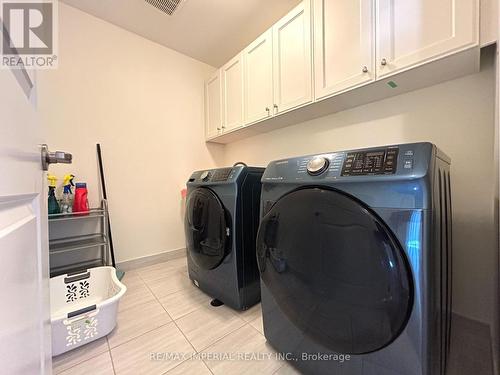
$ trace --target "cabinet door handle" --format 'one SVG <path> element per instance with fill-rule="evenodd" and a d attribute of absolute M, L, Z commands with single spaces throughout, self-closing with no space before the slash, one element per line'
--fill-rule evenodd
<path fill-rule="evenodd" d="M 381 61 L 381 65 L 384 66 L 388 65 L 387 64 L 387 61 L 384 57 Z"/>
<path fill-rule="evenodd" d="M 223 125 L 222 128 L 223 129 L 227 128 Z"/>
<path fill-rule="evenodd" d="M 369 72 L 368 71 L 368 70 L 367 66 L 363 66 L 362 68 L 362 72 L 365 73 Z"/>
<path fill-rule="evenodd" d="M 273 105 L 274 109 L 274 112 L 277 113 L 278 111 L 278 105 L 276 104 Z"/>
<path fill-rule="evenodd" d="M 217 127 L 217 130 L 220 131 L 222 129 L 219 127 Z"/>
<path fill-rule="evenodd" d="M 270 116 L 270 109 L 271 108 L 267 107 L 265 109 L 267 113 L 268 116 Z"/>

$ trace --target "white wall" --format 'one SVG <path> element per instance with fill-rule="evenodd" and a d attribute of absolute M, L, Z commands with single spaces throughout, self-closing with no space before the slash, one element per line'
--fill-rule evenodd
<path fill-rule="evenodd" d="M 184 247 L 183 224 L 180 212 L 181 204 L 180 191 L 193 170 L 211 167 L 220 162 L 222 147 L 204 143 L 203 81 L 215 69 L 192 59 L 60 3 L 59 66 L 58 70 L 41 72 L 39 82 L 39 106 L 44 125 L 48 131 L 47 140 L 52 150 L 59 149 L 73 152 L 74 162 L 72 166 L 56 166 L 50 170 L 60 177 L 69 172 L 75 173 L 78 181 L 88 182 L 92 206 L 98 203 L 98 179 L 95 144 L 102 143 L 117 262 Z"/>
<path fill-rule="evenodd" d="M 453 199 L 454 271 L 454 309 L 460 314 L 489 323 L 493 321 L 493 304 L 496 291 L 497 253 L 494 214 L 495 175 L 494 170 L 494 116 L 495 80 L 492 53 L 482 57 L 483 67 L 480 73 L 424 89 L 349 110 L 236 142 L 226 146 L 226 164 L 241 160 L 249 164 L 265 166 L 270 160 L 299 155 L 370 146 L 418 141 L 430 141 L 435 143 L 452 158 Z"/>

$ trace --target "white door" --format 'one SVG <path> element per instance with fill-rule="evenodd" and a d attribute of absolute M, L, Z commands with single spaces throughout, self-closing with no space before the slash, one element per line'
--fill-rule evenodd
<path fill-rule="evenodd" d="M 274 81 L 274 113 L 279 113 L 303 104 L 310 102 L 312 99 L 312 59 L 311 46 L 312 42 L 311 37 L 311 5 L 309 0 L 304 0 L 289 13 L 273 26 L 273 59 L 274 73 L 273 77 Z"/>
<path fill-rule="evenodd" d="M 222 76 L 223 118 L 223 123 L 222 127 L 223 131 L 229 131 L 241 127 L 243 124 L 243 65 L 241 55 L 240 53 L 221 68 Z"/>
<path fill-rule="evenodd" d="M 209 139 L 217 136 L 222 130 L 222 102 L 221 79 L 220 70 L 217 70 L 212 77 L 208 79 L 205 85 L 205 114 L 206 138 Z"/>
<path fill-rule="evenodd" d="M 318 99 L 348 90 L 375 80 L 375 65 L 374 0 L 314 0 L 313 14 L 314 18 L 314 46 L 315 98 Z"/>
<path fill-rule="evenodd" d="M 478 0 L 407 0 L 403 1 L 385 0 L 377 0 L 377 73 L 379 77 L 386 76 L 473 46 L 478 45 L 479 24 L 478 19 Z"/>
<path fill-rule="evenodd" d="M 0 257 L 0 278 L 1 282 L 0 297 L 2 304 L 0 311 L 0 361 L 1 373 L 10 375 L 43 374 L 51 374 L 50 315 L 48 284 L 49 280 L 47 218 L 46 198 L 44 176 L 41 165 L 40 143 L 43 135 L 36 108 L 34 90 L 30 87 L 32 82 L 24 71 L 13 72 L 6 70 L 0 70 Z"/>
<path fill-rule="evenodd" d="M 244 113 L 245 125 L 271 116 L 271 110 L 273 103 L 273 99 L 272 42 L 272 30 L 270 29 L 258 38 L 243 51 L 244 71 Z"/>

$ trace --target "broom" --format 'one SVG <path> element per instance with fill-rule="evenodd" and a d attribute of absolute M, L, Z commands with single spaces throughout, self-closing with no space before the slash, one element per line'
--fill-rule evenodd
<path fill-rule="evenodd" d="M 103 164 L 102 159 L 101 148 L 100 144 L 96 144 L 97 152 L 101 184 L 102 188 L 103 198 L 107 201 L 107 194 L 105 180 Z M 116 265 L 114 251 L 110 219 L 108 211 L 108 221 L 107 219 L 110 251 L 112 266 L 116 269 Z M 125 272 L 120 270 L 116 270 L 116 274 L 118 279 L 121 280 L 124 276 Z"/>

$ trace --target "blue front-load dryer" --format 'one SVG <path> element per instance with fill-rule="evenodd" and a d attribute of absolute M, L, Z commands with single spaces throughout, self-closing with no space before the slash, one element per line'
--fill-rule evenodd
<path fill-rule="evenodd" d="M 259 215 L 261 180 L 264 168 L 250 167 L 238 164 L 232 167 L 194 172 L 187 183 L 187 193 L 185 223 L 185 231 L 189 277 L 196 286 L 212 297 L 235 309 L 245 310 L 260 301 L 260 290 L 259 275 L 255 252 L 255 241 L 259 223 Z"/>
<path fill-rule="evenodd" d="M 268 342 L 304 374 L 355 375 L 445 375 L 450 341 L 451 319 L 451 234 L 450 159 L 431 143 L 415 143 L 313 155 L 270 162 L 262 178 L 261 221 L 256 244 L 260 272 L 264 331 Z"/>

